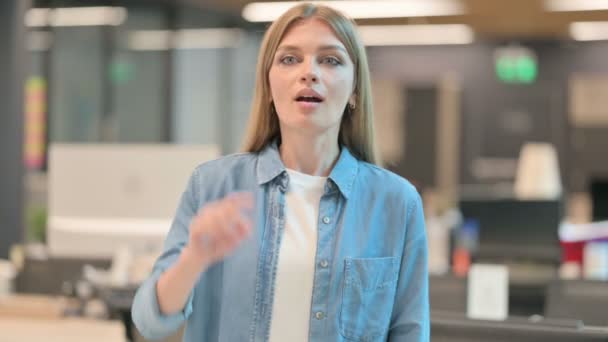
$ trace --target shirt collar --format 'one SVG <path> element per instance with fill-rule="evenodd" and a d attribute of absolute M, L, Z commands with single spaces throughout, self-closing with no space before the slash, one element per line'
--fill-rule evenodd
<path fill-rule="evenodd" d="M 286 171 L 283 163 L 280 157 L 276 140 L 275 141 L 267 145 L 263 150 L 259 152 L 257 164 L 257 176 L 258 184 L 262 185 L 272 180 L 278 176 Z"/>
<path fill-rule="evenodd" d="M 329 178 L 338 188 L 343 195 L 348 198 L 353 188 L 359 165 L 357 160 L 344 145 L 342 147 L 339 157 L 330 174 Z M 280 157 L 277 140 L 269 144 L 259 153 L 257 165 L 257 176 L 258 184 L 262 185 L 274 179 L 287 171 Z"/>

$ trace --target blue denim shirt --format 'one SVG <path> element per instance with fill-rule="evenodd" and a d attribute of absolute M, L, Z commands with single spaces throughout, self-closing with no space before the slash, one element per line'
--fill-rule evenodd
<path fill-rule="evenodd" d="M 196 342 L 268 341 L 272 316 L 274 285 L 282 234 L 285 224 L 285 195 L 289 179 L 275 143 L 258 153 L 235 154 L 202 164 L 195 169 L 179 204 L 175 218 L 165 242 L 164 251 L 157 261 L 151 274 L 138 290 L 132 308 L 132 317 L 139 331 L 147 338 L 161 338 L 175 331 L 185 322 L 184 341 Z M 339 158 L 328 178 L 319 206 L 318 234 L 309 330 L 309 341 L 323 342 L 328 341 L 430 341 L 426 234 L 421 200 L 414 187 L 401 177 L 353 157 L 346 147 L 342 147 Z M 202 273 L 182 312 L 170 316 L 160 313 L 156 293 L 156 283 L 161 273 L 173 264 L 188 241 L 190 221 L 197 211 L 208 202 L 220 199 L 232 191 L 252 191 L 256 197 L 254 233 L 232 254 Z"/>

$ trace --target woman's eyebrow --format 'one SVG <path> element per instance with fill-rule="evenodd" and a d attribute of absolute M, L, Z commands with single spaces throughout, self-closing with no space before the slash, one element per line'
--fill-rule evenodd
<path fill-rule="evenodd" d="M 292 45 L 282 45 L 277 48 L 277 51 L 297 51 L 301 49 L 296 46 Z"/>
<path fill-rule="evenodd" d="M 317 49 L 321 51 L 326 50 L 340 50 L 345 53 L 347 53 L 346 49 L 343 47 L 339 45 L 324 45 Z"/>
<path fill-rule="evenodd" d="M 333 45 L 324 45 L 319 47 L 317 51 L 334 50 L 339 50 L 345 53 L 347 53 L 346 49 L 340 45 L 336 45 L 332 44 Z M 297 51 L 302 50 L 298 47 L 293 45 L 282 45 L 278 47 L 277 51 Z"/>

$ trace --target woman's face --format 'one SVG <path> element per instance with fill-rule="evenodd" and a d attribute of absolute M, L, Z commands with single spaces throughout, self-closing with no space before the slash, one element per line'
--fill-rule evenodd
<path fill-rule="evenodd" d="M 329 132 L 333 133 L 337 136 L 345 107 L 349 101 L 354 102 L 353 92 L 354 86 L 354 67 L 345 47 L 326 23 L 318 19 L 309 19 L 294 24 L 285 34 L 275 54 L 269 73 L 269 79 L 271 94 L 278 116 L 281 128 L 282 134 L 294 130 L 300 132 L 318 134 Z"/>

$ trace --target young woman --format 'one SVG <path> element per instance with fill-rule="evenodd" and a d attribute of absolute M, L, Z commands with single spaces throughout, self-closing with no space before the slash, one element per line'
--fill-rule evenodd
<path fill-rule="evenodd" d="M 289 10 L 270 26 L 261 45 L 252 115 L 244 152 L 203 164 L 195 169 L 181 200 L 162 255 L 135 297 L 132 313 L 135 324 L 143 335 L 149 338 L 160 338 L 173 332 L 186 322 L 184 341 L 290 341 L 429 341 L 429 321 L 426 235 L 421 200 L 413 186 L 403 179 L 377 166 L 378 160 L 374 147 L 373 122 L 369 72 L 364 48 L 356 34 L 354 23 L 343 15 L 327 7 L 303 4 Z"/>

